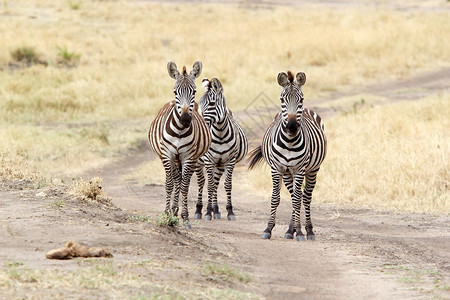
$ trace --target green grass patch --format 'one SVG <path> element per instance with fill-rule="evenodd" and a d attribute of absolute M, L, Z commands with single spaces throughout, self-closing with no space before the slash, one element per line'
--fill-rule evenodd
<path fill-rule="evenodd" d="M 180 219 L 171 212 L 167 212 L 169 213 L 162 213 L 159 215 L 158 216 L 155 222 L 159 226 L 174 227 L 179 225 L 180 221 Z"/>
<path fill-rule="evenodd" d="M 239 271 L 225 264 L 219 264 L 208 262 L 202 269 L 202 276 L 216 276 L 220 278 L 225 281 L 233 281 L 237 280 L 237 281 L 245 283 L 249 283 L 252 279 L 252 275 L 246 272 Z"/>

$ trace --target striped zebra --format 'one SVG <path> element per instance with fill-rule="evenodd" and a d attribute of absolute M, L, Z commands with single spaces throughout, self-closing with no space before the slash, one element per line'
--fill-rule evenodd
<path fill-rule="evenodd" d="M 170 203 L 172 193 L 174 189 L 174 198 L 172 207 L 172 211 L 176 216 L 178 213 L 178 202 L 180 190 L 182 195 L 182 209 L 181 216 L 186 227 L 190 228 L 188 213 L 188 204 L 187 199 L 190 181 L 198 160 L 208 149 L 211 143 L 211 135 L 208 128 L 203 119 L 197 110 L 198 106 L 195 99 L 196 86 L 194 80 L 200 75 L 202 68 L 202 63 L 198 61 L 194 63 L 192 71 L 188 74 L 185 67 L 179 72 L 175 63 L 170 61 L 168 64 L 168 73 L 175 81 L 174 90 L 175 100 L 168 103 L 163 106 L 152 123 L 149 130 L 148 137 L 151 146 L 161 160 L 165 169 L 166 177 L 165 185 L 166 193 L 166 202 L 165 213 L 170 212 Z"/>
<path fill-rule="evenodd" d="M 293 210 L 289 227 L 285 235 L 286 239 L 292 239 L 295 232 L 297 241 L 304 241 L 305 237 L 301 230 L 300 217 L 301 201 L 304 205 L 306 221 L 305 229 L 309 240 L 315 240 L 310 214 L 310 204 L 314 187 L 316 183 L 316 176 L 325 157 L 327 144 L 323 126 L 320 116 L 313 111 L 303 107 L 303 95 L 301 87 L 306 82 L 306 75 L 302 72 L 297 73 L 295 80 L 290 70 L 287 74 L 283 72 L 278 74 L 278 83 L 282 88 L 281 97 L 281 110 L 264 134 L 262 145 L 253 150 L 250 155 L 250 169 L 254 167 L 263 157 L 271 169 L 273 188 L 271 200 L 271 210 L 269 222 L 261 237 L 265 239 L 270 239 L 272 230 L 275 225 L 276 210 L 280 202 L 280 194 L 281 180 L 283 180 L 290 193 L 292 200 Z M 302 191 L 302 184 L 305 179 L 305 185 Z"/>
<path fill-rule="evenodd" d="M 226 207 L 228 214 L 227 216 L 228 220 L 237 220 L 233 211 L 231 196 L 232 184 L 232 175 L 235 164 L 244 158 L 248 150 L 248 143 L 244 131 L 234 118 L 232 113 L 226 106 L 225 99 L 221 82 L 216 78 L 212 78 L 212 80 L 204 79 L 202 83 L 205 89 L 205 93 L 201 98 L 199 102 L 203 117 L 211 132 L 212 138 L 211 146 L 204 156 L 201 157 L 198 167 L 196 171 L 199 189 L 195 215 L 195 219 L 201 219 L 203 206 L 202 197 L 203 188 L 205 181 L 203 169 L 206 168 L 208 181 L 208 203 L 205 216 L 205 220 L 210 220 L 213 212 L 215 220 L 221 218 L 217 201 L 217 191 L 220 179 L 225 171 L 225 180 L 224 185 L 227 196 L 227 202 Z"/>

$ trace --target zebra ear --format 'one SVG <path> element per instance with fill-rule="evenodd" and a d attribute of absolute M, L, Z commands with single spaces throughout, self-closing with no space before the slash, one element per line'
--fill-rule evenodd
<path fill-rule="evenodd" d="M 199 60 L 194 63 L 193 68 L 190 73 L 190 75 L 192 75 L 196 78 L 200 76 L 202 69 L 202 62 Z"/>
<path fill-rule="evenodd" d="M 175 63 L 173 61 L 169 61 L 167 67 L 169 75 L 171 78 L 176 79 L 176 77 L 180 74 Z"/>
<path fill-rule="evenodd" d="M 296 79 L 299 85 L 299 86 L 303 86 L 305 84 L 306 80 L 306 76 L 304 72 L 298 72 L 296 75 Z"/>
<path fill-rule="evenodd" d="M 288 78 L 288 75 L 284 72 L 280 72 L 277 77 L 278 84 L 284 88 L 288 83 L 289 82 Z"/>
<path fill-rule="evenodd" d="M 211 83 L 212 88 L 217 92 L 215 93 L 220 93 L 224 90 L 223 89 L 221 82 L 216 78 L 212 78 Z"/>
<path fill-rule="evenodd" d="M 208 91 L 210 85 L 210 81 L 206 78 L 205 77 L 202 81 L 202 86 L 204 87 L 205 91 Z"/>

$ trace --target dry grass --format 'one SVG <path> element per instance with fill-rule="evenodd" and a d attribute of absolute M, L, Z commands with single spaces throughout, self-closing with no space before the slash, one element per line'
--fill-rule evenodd
<path fill-rule="evenodd" d="M 7 298 L 26 298 L 33 294 L 33 298 L 40 299 L 58 299 L 63 295 L 76 295 L 80 297 L 118 299 L 258 299 L 255 294 L 246 293 L 228 288 L 224 289 L 200 286 L 193 282 L 187 286 L 176 282 L 167 283 L 153 276 L 142 276 L 142 274 L 152 274 L 160 272 L 161 268 L 167 268 L 157 262 L 140 262 L 124 264 L 118 264 L 110 261 L 85 259 L 80 261 L 78 268 L 72 271 L 30 269 L 19 262 L 8 262 L 5 268 L 0 269 L 0 293 Z M 192 269 L 191 271 L 203 274 L 203 270 Z"/>
<path fill-rule="evenodd" d="M 262 91 L 274 99 L 278 99 L 279 89 L 274 78 L 281 69 L 303 70 L 309 75 L 305 92 L 310 99 L 331 91 L 344 90 L 352 86 L 406 75 L 447 65 L 450 60 L 450 41 L 441 37 L 450 27 L 449 14 L 423 10 L 397 11 L 381 1 L 379 6 L 342 7 L 338 9 L 309 5 L 298 7 L 267 7 L 255 5 L 205 4 L 164 4 L 134 1 L 101 1 L 65 2 L 24 0 L 19 2 L 6 2 L 0 15 L 0 44 L 7 45 L 0 50 L 0 113 L 0 152 L 26 152 L 31 166 L 50 176 L 76 176 L 85 170 L 102 164 L 114 153 L 132 145 L 138 139 L 144 139 L 150 121 L 161 105 L 172 98 L 172 80 L 167 76 L 166 64 L 169 59 L 190 66 L 196 58 L 204 62 L 203 77 L 218 76 L 224 84 L 229 106 L 234 110 L 241 109 Z M 42 63 L 28 68 L 9 67 L 16 49 L 32 49 Z M 82 136 L 79 125 L 91 129 L 106 128 L 107 137 Z M 36 139 L 45 147 L 35 144 Z M 420 7 L 424 4 L 413 2 Z"/>
<path fill-rule="evenodd" d="M 401 102 L 395 104 L 371 107 L 367 105 L 358 109 L 355 114 L 351 108 L 349 113 L 343 113 L 326 121 L 325 128 L 328 140 L 328 153 L 318 177 L 318 182 L 313 197 L 313 202 L 324 202 L 371 207 L 379 209 L 395 209 L 414 212 L 438 213 L 450 213 L 450 137 L 448 131 L 450 124 L 448 117 L 450 113 L 450 95 L 441 95 L 415 102 Z M 265 165 L 263 170 L 251 171 L 252 188 L 270 197 L 271 189 L 270 170 Z M 289 195 L 285 190 L 282 197 L 289 201 Z M 348 107 L 349 100 L 345 99 L 342 103 Z"/>
<path fill-rule="evenodd" d="M 99 177 L 93 177 L 90 181 L 86 181 L 82 179 L 74 182 L 70 187 L 70 194 L 75 197 L 81 199 L 83 202 L 88 200 L 97 202 L 109 205 L 112 205 L 111 199 L 107 196 L 106 192 L 102 188 L 103 183 L 103 179 Z"/>
<path fill-rule="evenodd" d="M 320 175 L 316 196 L 323 201 L 364 205 L 379 208 L 392 208 L 417 212 L 450 213 L 450 137 L 448 133 L 450 109 L 449 105 L 450 95 L 440 95 L 417 102 L 400 103 L 369 108 L 355 114 L 344 115 L 334 118 L 327 122 L 326 128 L 329 141 L 329 153 Z"/>

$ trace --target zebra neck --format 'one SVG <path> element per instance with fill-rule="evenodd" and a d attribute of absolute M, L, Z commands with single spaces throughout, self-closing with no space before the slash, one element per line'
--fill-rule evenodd
<path fill-rule="evenodd" d="M 217 122 L 216 122 L 213 124 L 215 129 L 221 130 L 222 129 L 226 127 L 228 122 L 227 121 L 228 117 L 226 113 L 225 113 L 223 118 Z"/>

